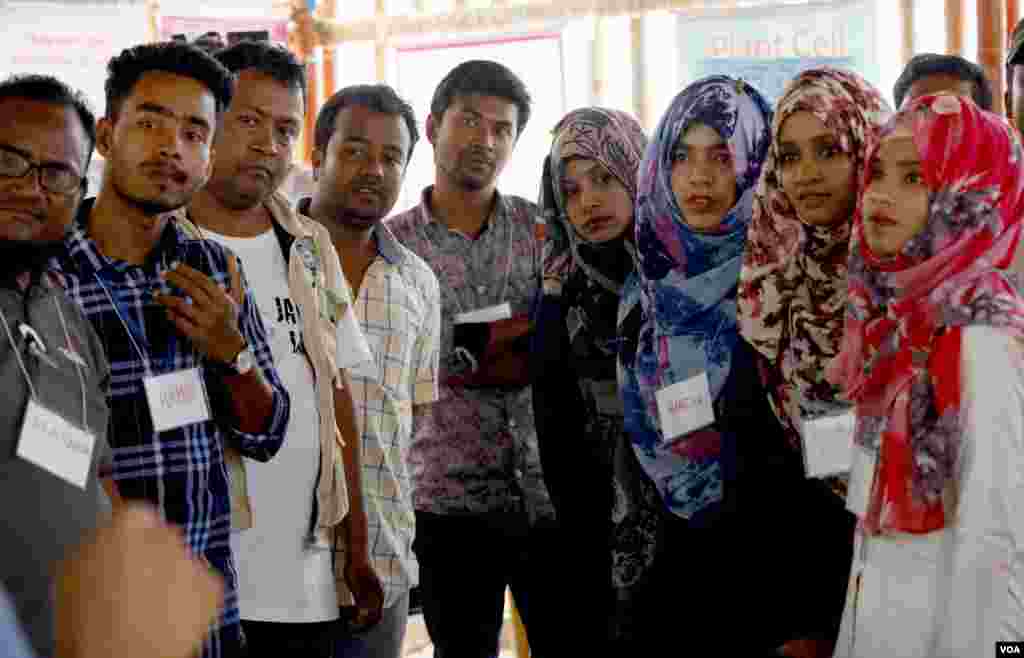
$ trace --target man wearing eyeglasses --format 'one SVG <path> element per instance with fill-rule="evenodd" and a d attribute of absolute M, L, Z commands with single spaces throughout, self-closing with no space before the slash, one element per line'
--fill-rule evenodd
<path fill-rule="evenodd" d="M 52 655 L 54 638 L 50 571 L 66 550 L 109 513 L 109 503 L 97 481 L 97 466 L 108 454 L 106 435 L 108 412 L 105 397 L 110 372 L 100 341 L 83 315 L 62 293 L 60 282 L 44 272 L 47 259 L 58 250 L 85 192 L 84 178 L 95 139 L 94 117 L 81 97 L 52 77 L 30 76 L 0 81 L 0 388 L 4 393 L 0 411 L 0 520 L 0 580 L 13 599 L 15 610 L 34 649 L 41 655 Z M 78 440 L 79 453 L 64 450 L 39 430 L 48 423 L 62 434 Z"/>

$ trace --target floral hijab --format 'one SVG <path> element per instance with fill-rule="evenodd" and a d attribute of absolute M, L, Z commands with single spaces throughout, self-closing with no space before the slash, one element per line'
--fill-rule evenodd
<path fill-rule="evenodd" d="M 868 532 L 927 532 L 946 525 L 943 491 L 954 473 L 963 433 L 960 344 L 962 328 L 972 325 L 995 326 L 1024 337 L 1024 301 L 1008 279 L 1008 271 L 1021 235 L 1021 217 L 1024 210 L 1024 164 L 1021 146 L 1012 128 L 1001 117 L 982 111 L 969 100 L 947 95 L 923 97 L 885 125 L 883 137 L 901 125 L 910 127 L 922 164 L 922 172 L 930 193 L 926 227 L 890 259 L 874 255 L 865 242 L 863 216 L 857 211 L 850 258 L 848 303 L 841 352 L 827 373 L 857 405 L 856 444 L 879 455 L 880 469 L 869 495 L 864 525 Z M 868 163 L 877 150 L 877 144 L 868 155 Z"/>
<path fill-rule="evenodd" d="M 760 93 L 747 83 L 724 76 L 711 76 L 691 84 L 678 95 L 661 121 L 645 154 L 641 169 L 636 219 L 636 237 L 639 265 L 635 291 L 623 297 L 626 307 L 634 295 L 643 307 L 634 362 L 627 365 L 623 385 L 626 422 L 640 462 L 658 488 L 669 510 L 687 519 L 722 499 L 721 440 L 716 430 L 699 430 L 680 437 L 663 436 L 656 400 L 656 391 L 706 372 L 712 397 L 717 399 L 729 373 L 733 348 L 738 336 L 735 295 L 742 252 L 753 201 L 753 192 L 770 140 L 771 108 Z M 702 123 L 716 130 L 728 144 L 737 176 L 737 201 L 724 218 L 718 233 L 698 233 L 687 226 L 672 189 L 671 178 L 676 142 L 693 123 Z"/>
<path fill-rule="evenodd" d="M 788 84 L 778 104 L 772 125 L 772 143 L 754 201 L 753 216 L 747 238 L 739 284 L 739 324 L 742 335 L 772 366 L 766 377 L 774 410 L 786 428 L 794 448 L 799 449 L 800 417 L 820 415 L 848 403 L 842 401 L 838 389 L 824 378 L 824 368 L 838 351 L 843 329 L 843 317 L 846 301 L 847 257 L 853 219 L 824 227 L 803 225 L 782 186 L 778 145 L 783 124 L 796 112 L 809 111 L 838 136 L 840 148 L 853 158 L 856 171 L 863 172 L 866 154 L 882 121 L 890 115 L 889 108 L 876 89 L 854 72 L 825 67 L 804 71 Z"/>
<path fill-rule="evenodd" d="M 546 224 L 543 270 L 545 294 L 569 296 L 569 336 L 574 342 L 582 333 L 599 353 L 614 356 L 615 318 L 623 283 L 634 267 L 634 250 L 630 241 L 624 238 L 601 244 L 588 243 L 580 238 L 569 221 L 561 182 L 567 163 L 573 159 L 582 158 L 596 161 L 620 182 L 635 202 L 637 194 L 637 173 L 647 140 L 638 122 L 627 113 L 598 107 L 577 109 L 565 116 L 555 127 L 551 151 L 544 164 L 539 202 Z"/>

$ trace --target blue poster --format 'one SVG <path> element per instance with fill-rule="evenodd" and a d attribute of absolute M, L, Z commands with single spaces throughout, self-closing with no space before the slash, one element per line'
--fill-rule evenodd
<path fill-rule="evenodd" d="M 681 16 L 679 22 L 681 50 L 680 85 L 684 86 L 697 79 L 712 74 L 722 74 L 742 78 L 762 92 L 773 104 L 781 94 L 786 83 L 802 70 L 825 65 L 854 70 L 877 86 L 880 78 L 874 41 L 874 3 L 870 0 L 838 0 L 831 3 L 817 2 L 802 6 L 782 6 L 770 9 L 764 7 L 724 11 L 714 16 L 696 18 Z"/>

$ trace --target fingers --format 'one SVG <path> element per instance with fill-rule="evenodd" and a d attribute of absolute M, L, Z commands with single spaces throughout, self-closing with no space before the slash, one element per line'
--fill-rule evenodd
<path fill-rule="evenodd" d="M 181 331 L 191 338 L 198 332 L 211 324 L 211 318 L 200 309 L 181 298 L 167 295 L 154 296 L 155 301 L 165 307 L 168 313 L 168 318 Z"/>
<path fill-rule="evenodd" d="M 164 279 L 190 297 L 198 304 L 209 306 L 220 296 L 221 292 L 213 282 L 205 275 L 186 265 L 178 264 L 173 268 L 163 274 Z"/>

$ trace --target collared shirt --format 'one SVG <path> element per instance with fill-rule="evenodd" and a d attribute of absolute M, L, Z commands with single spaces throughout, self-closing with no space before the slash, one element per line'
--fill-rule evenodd
<path fill-rule="evenodd" d="M 441 383 L 440 401 L 417 421 L 409 459 L 414 485 L 414 504 L 418 510 L 440 514 L 475 514 L 493 512 L 525 511 L 531 519 L 550 518 L 555 514 L 542 476 L 529 386 L 517 389 L 468 388 Z M 387 221 L 398 240 L 432 266 L 441 285 L 442 317 L 440 368 L 442 383 L 448 375 L 459 375 L 462 367 L 453 352 L 453 322 L 456 314 L 509 302 L 513 315 L 528 315 L 540 294 L 542 247 L 535 228 L 539 211 L 535 205 L 519 197 L 496 195 L 493 212 L 477 239 L 452 230 L 432 216 L 429 203 L 431 188 L 426 189 L 419 205 Z"/>
<path fill-rule="evenodd" d="M 210 362 L 168 322 L 164 308 L 153 301 L 153 293 L 175 293 L 160 277 L 174 262 L 182 262 L 210 276 L 219 286 L 229 287 L 228 251 L 210 241 L 193 239 L 185 226 L 169 220 L 158 244 L 140 267 L 105 257 L 85 231 L 93 200 L 85 201 L 66 240 L 66 251 L 53 265 L 64 276 L 68 294 L 84 311 L 103 342 L 112 369 L 110 390 L 112 467 L 110 474 L 123 498 L 146 500 L 160 508 L 166 520 L 182 527 L 186 543 L 195 554 L 204 557 L 226 580 L 225 606 L 220 625 L 210 636 L 203 655 L 212 657 L 234 653 L 239 642 L 236 576 L 228 539 L 231 527 L 229 477 L 224 460 L 224 445 L 228 441 L 244 455 L 263 461 L 270 459 L 281 446 L 290 411 L 290 401 L 276 373 L 263 324 L 250 294 L 246 291 L 240 311 L 240 330 L 273 394 L 272 414 L 264 433 L 244 433 L 231 425 L 230 392 Z M 158 433 L 154 430 L 142 383 L 147 376 L 200 367 L 210 401 L 212 419 Z"/>
<path fill-rule="evenodd" d="M 54 606 L 53 569 L 67 551 L 110 515 L 110 503 L 96 475 L 109 460 L 107 393 L 111 376 L 101 341 L 79 307 L 66 298 L 58 276 L 42 275 L 31 285 L 19 286 L 0 281 L 0 314 L 8 328 L 0 327 L 0 387 L 4 393 L 0 411 L 0 500 L 6 501 L 0 506 L 0 580 L 11 596 L 24 629 L 36 652 L 45 657 L 54 654 Z M 76 426 L 87 428 L 95 438 L 84 489 L 18 456 L 29 398 Z"/>
<path fill-rule="evenodd" d="M 375 360 L 374 373 L 350 372 L 357 418 L 362 435 L 362 484 L 368 519 L 370 557 L 375 571 L 384 586 L 386 607 L 390 607 L 418 581 L 418 566 L 412 552 L 415 524 L 407 460 L 413 425 L 413 408 L 437 401 L 440 306 L 437 279 L 427 265 L 413 253 L 401 246 L 386 226 L 380 224 L 374 233 L 378 254 L 367 270 L 355 298 L 355 312 Z M 345 544 L 341 537 L 336 541 L 339 599 L 343 594 L 351 605 L 351 596 L 340 575 L 345 563 Z M 309 212 L 305 199 L 299 206 L 301 212 Z"/>
<path fill-rule="evenodd" d="M 332 387 L 322 385 L 326 381 L 340 388 L 343 384 L 338 371 L 339 363 L 350 369 L 372 359 L 352 308 L 350 288 L 326 229 L 316 222 L 295 212 L 284 195 L 277 191 L 264 204 L 273 219 L 275 232 L 286 256 L 289 292 L 301 310 L 301 347 L 312 365 L 317 386 L 321 463 L 311 513 L 314 517 L 312 527 L 320 541 L 329 541 L 330 534 L 348 512 L 348 496 L 341 445 L 344 440 L 337 428 Z M 227 457 L 232 478 L 232 503 L 235 528 L 243 530 L 252 526 L 252 514 L 244 469 L 237 451 L 229 448 Z M 356 345 L 338 345 L 339 340 L 353 338 Z"/>

